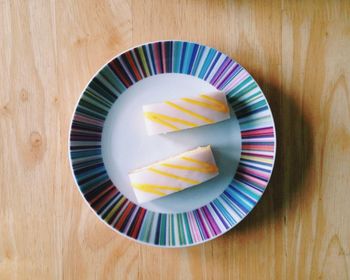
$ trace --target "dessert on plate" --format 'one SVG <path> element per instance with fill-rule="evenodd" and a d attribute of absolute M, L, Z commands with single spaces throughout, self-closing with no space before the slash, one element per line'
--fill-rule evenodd
<path fill-rule="evenodd" d="M 138 203 L 144 203 L 188 188 L 209 180 L 218 175 L 218 169 L 210 146 L 206 146 L 204 147 L 200 147 L 152 164 L 148 166 L 132 171 L 129 175 L 130 182 L 136 196 Z"/>
<path fill-rule="evenodd" d="M 192 97 L 187 97 L 159 103 L 146 105 L 143 106 L 143 111 L 148 135 L 160 134 L 211 124 L 219 122 L 230 118 L 230 113 L 225 94 L 221 92 L 217 92 L 213 93 L 205 93 Z"/>

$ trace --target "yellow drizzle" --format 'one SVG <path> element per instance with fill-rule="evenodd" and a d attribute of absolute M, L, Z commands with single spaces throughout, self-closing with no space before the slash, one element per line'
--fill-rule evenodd
<path fill-rule="evenodd" d="M 200 94 L 200 98 L 201 97 L 210 101 L 220 106 L 224 106 L 225 108 L 226 110 L 227 108 L 227 106 L 225 106 L 226 104 L 221 102 L 214 98 L 210 96 L 204 94 Z"/>
<path fill-rule="evenodd" d="M 216 166 L 212 164 L 205 162 L 195 159 L 188 157 L 181 157 L 181 159 L 191 162 L 197 163 L 198 164 L 211 171 L 208 172 L 217 172 L 218 170 Z"/>
<path fill-rule="evenodd" d="M 166 193 L 159 191 L 161 190 L 182 191 L 182 188 L 178 187 L 165 186 L 161 185 L 148 184 L 138 183 L 133 182 L 132 185 L 133 187 L 142 191 L 162 196 L 166 195 Z"/>
<path fill-rule="evenodd" d="M 168 101 L 167 101 L 164 103 L 174 108 L 190 115 L 206 122 L 210 124 L 213 123 L 214 123 L 214 121 L 204 116 L 191 111 L 180 106 L 172 102 Z"/>
<path fill-rule="evenodd" d="M 163 163 L 164 164 L 160 164 L 163 166 L 176 169 L 187 170 L 200 172 L 205 173 L 212 173 L 217 171 L 217 167 L 215 165 L 209 164 L 206 166 L 202 168 L 198 167 L 187 166 L 171 164 Z"/>
<path fill-rule="evenodd" d="M 176 179 L 182 181 L 183 181 L 190 184 L 199 184 L 200 182 L 196 180 L 192 180 L 192 179 L 180 176 L 170 173 L 159 170 L 152 167 L 147 169 L 150 171 L 164 176 L 165 176 Z"/>
<path fill-rule="evenodd" d="M 169 122 L 173 122 L 183 124 L 188 126 L 195 127 L 197 126 L 197 124 L 178 118 L 172 117 L 162 114 L 151 112 L 144 112 L 144 115 L 150 120 L 168 127 L 174 130 L 179 130 L 179 128 Z"/>
<path fill-rule="evenodd" d="M 227 108 L 226 104 L 223 103 L 209 96 L 202 94 L 199 96 L 209 101 L 209 103 L 200 101 L 194 99 L 188 98 L 184 98 L 180 99 L 182 100 L 189 103 L 203 107 L 208 108 L 215 111 L 226 113 L 228 112 L 228 108 Z"/>

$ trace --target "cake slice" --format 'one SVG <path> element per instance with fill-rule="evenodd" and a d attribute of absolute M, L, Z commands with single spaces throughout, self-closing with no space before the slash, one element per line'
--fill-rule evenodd
<path fill-rule="evenodd" d="M 218 175 L 218 169 L 210 146 L 197 148 L 162 161 L 160 161 L 143 168 L 135 170 L 129 174 L 130 182 L 136 196 L 138 203 L 142 203 L 157 199 L 199 184 L 208 180 Z"/>
<path fill-rule="evenodd" d="M 230 118 L 230 113 L 225 94 L 221 92 L 216 92 L 214 93 L 205 93 L 192 97 L 188 97 L 154 104 L 144 105 L 143 110 L 148 135 L 160 134 L 211 124 L 219 122 Z"/>

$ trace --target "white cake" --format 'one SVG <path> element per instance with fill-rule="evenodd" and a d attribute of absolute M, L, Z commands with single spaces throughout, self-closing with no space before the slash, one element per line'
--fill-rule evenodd
<path fill-rule="evenodd" d="M 144 105 L 143 110 L 148 135 L 151 135 L 170 132 L 216 123 L 230 118 L 230 113 L 225 94 L 221 92 L 217 92 L 213 93 L 207 93 L 198 95 L 194 97 L 183 98 L 154 104 Z"/>
<path fill-rule="evenodd" d="M 129 178 L 139 204 L 146 202 L 174 193 L 199 184 L 208 180 L 218 175 L 218 170 L 210 146 L 200 147 L 162 161 L 155 163 L 143 168 L 135 170 L 129 174 Z"/>

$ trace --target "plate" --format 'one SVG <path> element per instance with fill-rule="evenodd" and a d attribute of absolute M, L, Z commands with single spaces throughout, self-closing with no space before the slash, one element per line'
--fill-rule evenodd
<path fill-rule="evenodd" d="M 267 186 L 273 169 L 276 147 L 275 129 L 272 114 L 266 98 L 252 76 L 237 62 L 215 49 L 192 42 L 178 41 L 159 41 L 138 46 L 118 55 L 101 68 L 88 83 L 79 100 L 72 118 L 69 142 L 69 156 L 73 174 L 77 185 L 84 199 L 101 220 L 116 231 L 129 238 L 145 244 L 166 247 L 183 247 L 203 243 L 221 235 L 231 229 L 247 216 L 260 199 Z M 197 186 L 138 206 L 127 175 L 132 170 L 190 149 L 208 144 L 212 146 L 213 152 L 221 174 L 215 178 Z M 212 125 L 161 135 L 147 136 L 142 113 L 142 105 L 203 93 L 219 91 L 225 92 L 231 108 L 231 119 Z"/>

